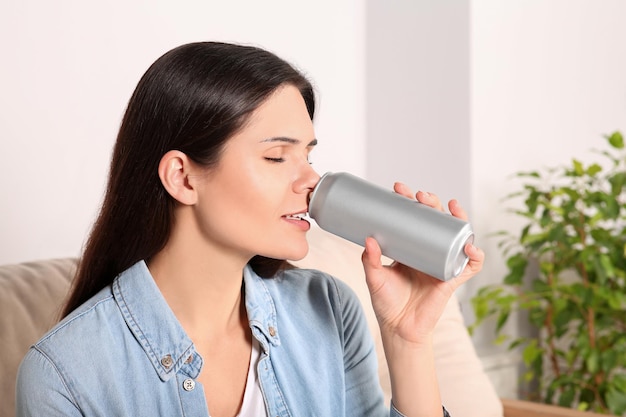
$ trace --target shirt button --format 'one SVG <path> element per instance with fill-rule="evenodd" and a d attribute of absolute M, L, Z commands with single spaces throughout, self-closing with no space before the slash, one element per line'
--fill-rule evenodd
<path fill-rule="evenodd" d="M 171 355 L 165 355 L 161 360 L 161 364 L 167 369 L 168 369 L 173 365 L 173 361 Z"/>
<path fill-rule="evenodd" d="M 276 335 L 276 329 L 272 326 L 271 325 L 268 329 L 270 336 L 273 337 Z"/>
<path fill-rule="evenodd" d="M 186 391 L 190 391 L 194 390 L 195 386 L 195 381 L 192 379 L 188 378 L 183 381 L 183 389 Z"/>
<path fill-rule="evenodd" d="M 193 354 L 191 355 L 186 359 L 184 363 L 186 364 L 190 364 L 192 362 L 193 358 Z"/>

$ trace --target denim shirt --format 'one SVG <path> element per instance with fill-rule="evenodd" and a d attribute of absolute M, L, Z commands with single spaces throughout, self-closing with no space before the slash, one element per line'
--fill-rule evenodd
<path fill-rule="evenodd" d="M 20 367 L 17 384 L 17 416 L 165 416 L 208 417 L 209 413 L 201 384 L 195 380 L 201 371 L 204 359 L 200 356 L 166 302 L 143 260 L 122 273 L 113 282 L 64 319 L 29 350 Z M 257 372 L 269 417 L 304 416 L 401 416 L 394 407 L 385 407 L 378 377 L 375 348 L 357 297 L 347 285 L 319 271 L 296 269 L 281 272 L 271 279 L 259 278 L 248 265 L 244 271 L 245 300 L 250 326 L 262 349 Z"/>

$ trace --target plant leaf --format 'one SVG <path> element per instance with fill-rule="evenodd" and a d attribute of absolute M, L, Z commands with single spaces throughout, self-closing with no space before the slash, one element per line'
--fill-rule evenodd
<path fill-rule="evenodd" d="M 496 331 L 496 333 L 499 333 L 508 320 L 510 313 L 509 309 L 504 308 L 500 313 L 497 320 Z"/>
<path fill-rule="evenodd" d="M 599 369 L 599 356 L 597 350 L 592 350 L 589 354 L 585 360 L 588 371 L 593 374 L 597 373 Z"/>
<path fill-rule="evenodd" d="M 542 351 L 538 346 L 536 340 L 531 340 L 529 344 L 523 349 L 522 355 L 525 365 L 529 366 L 539 358 L 542 352 Z"/>
<path fill-rule="evenodd" d="M 578 176 L 582 176 L 584 173 L 583 163 L 576 159 L 575 159 L 571 162 L 573 162 L 573 171 L 574 175 Z"/>
<path fill-rule="evenodd" d="M 607 138 L 611 146 L 612 146 L 617 149 L 623 149 L 624 147 L 624 140 L 622 135 L 620 131 L 616 131 Z"/>
<path fill-rule="evenodd" d="M 504 283 L 508 285 L 521 285 L 528 261 L 526 257 L 523 253 L 517 253 L 507 259 L 507 267 L 509 268 L 509 272 L 504 279 Z"/>
<path fill-rule="evenodd" d="M 607 389 L 606 400 L 607 404 L 612 413 L 616 415 L 622 415 L 626 410 L 626 392 L 619 390 L 614 387 L 609 387 L 608 391 Z"/>
<path fill-rule="evenodd" d="M 620 195 L 626 183 L 626 172 L 618 172 L 608 178 L 608 180 L 611 185 L 611 192 L 614 197 Z"/>
<path fill-rule="evenodd" d="M 558 401 L 560 406 L 567 407 L 571 407 L 572 404 L 574 400 L 575 394 L 575 390 L 572 386 L 568 386 L 561 394 Z"/>
<path fill-rule="evenodd" d="M 602 171 L 602 167 L 599 164 L 595 163 L 588 167 L 586 172 L 589 176 L 593 177 Z"/>

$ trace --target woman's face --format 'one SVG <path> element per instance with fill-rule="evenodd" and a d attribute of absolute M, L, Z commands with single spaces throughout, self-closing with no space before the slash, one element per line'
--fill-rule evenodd
<path fill-rule="evenodd" d="M 280 88 L 254 112 L 245 127 L 227 141 L 219 162 L 201 181 L 196 216 L 204 238 L 217 247 L 251 258 L 254 254 L 273 258 L 296 260 L 305 256 L 308 250 L 306 233 L 311 225 L 299 217 L 308 211 L 308 194 L 319 180 L 319 176 L 312 168 L 309 162 L 309 154 L 316 143 L 314 129 L 303 99 L 297 88 L 288 85 Z"/>

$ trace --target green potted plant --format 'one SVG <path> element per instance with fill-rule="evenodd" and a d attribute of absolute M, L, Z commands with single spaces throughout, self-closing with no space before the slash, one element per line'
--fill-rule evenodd
<path fill-rule="evenodd" d="M 494 317 L 497 343 L 506 343 L 509 349 L 520 349 L 525 366 L 525 382 L 534 381 L 536 388 L 533 400 L 586 410 L 621 415 L 626 412 L 626 155 L 623 136 L 619 131 L 607 136 L 608 150 L 598 151 L 602 158 L 602 162 L 585 164 L 574 158 L 571 165 L 515 174 L 523 181 L 523 188 L 505 199 L 522 199 L 522 208 L 512 211 L 524 219 L 524 227 L 517 233 L 499 231 L 500 247 L 505 257 L 508 273 L 500 284 L 485 286 L 471 299 L 476 320 L 470 327 L 471 332 L 489 317 Z M 514 311 L 527 319 L 536 331 L 531 334 L 513 338 L 506 335 L 504 330 Z"/>

